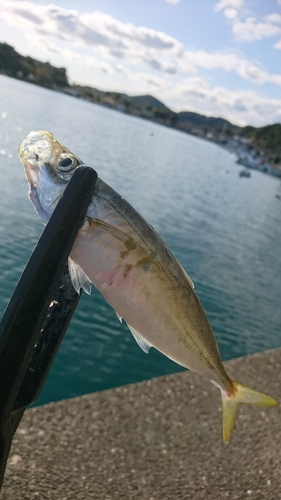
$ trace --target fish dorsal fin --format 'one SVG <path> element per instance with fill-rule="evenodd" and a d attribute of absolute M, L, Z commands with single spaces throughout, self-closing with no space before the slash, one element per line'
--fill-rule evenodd
<path fill-rule="evenodd" d="M 80 290 L 81 288 L 88 294 L 92 293 L 91 292 L 91 282 L 87 276 L 78 264 L 76 263 L 69 257 L 68 260 L 68 265 L 70 277 L 74 288 L 78 294 L 80 294 Z"/>
<path fill-rule="evenodd" d="M 193 282 L 185 270 L 179 262 L 178 260 L 177 262 L 179 265 L 184 274 L 192 289 L 196 288 L 194 286 L 194 284 Z"/>
<path fill-rule="evenodd" d="M 131 332 L 134 338 L 141 349 L 146 353 L 148 353 L 150 348 L 153 346 L 147 342 L 138 332 L 127 323 L 127 325 Z"/>

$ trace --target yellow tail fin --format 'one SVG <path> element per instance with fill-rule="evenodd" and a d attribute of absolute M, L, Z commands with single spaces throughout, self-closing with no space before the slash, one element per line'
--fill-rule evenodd
<path fill-rule="evenodd" d="M 223 439 L 225 443 L 228 443 L 234 426 L 237 410 L 238 404 L 241 403 L 247 404 L 255 406 L 275 406 L 279 403 L 269 396 L 249 388 L 239 383 L 232 381 L 232 385 L 233 389 L 230 395 L 222 391 L 222 399 L 223 421 Z"/>

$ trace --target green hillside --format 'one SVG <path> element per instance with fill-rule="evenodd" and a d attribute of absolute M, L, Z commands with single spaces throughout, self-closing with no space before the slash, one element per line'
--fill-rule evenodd
<path fill-rule="evenodd" d="M 255 129 L 252 133 L 251 136 L 256 146 L 268 153 L 272 153 L 276 154 L 281 155 L 281 124 L 275 124 L 271 125 L 267 125 L 267 126 Z"/>
<path fill-rule="evenodd" d="M 221 117 L 212 117 L 189 111 L 184 111 L 177 113 L 170 109 L 158 99 L 150 95 L 130 96 L 124 93 L 110 92 L 100 90 L 87 86 L 76 85 L 70 86 L 65 68 L 57 68 L 48 63 L 39 61 L 27 56 L 23 56 L 15 51 L 13 47 L 5 43 L 0 43 L 0 73 L 15 78 L 45 87 L 66 92 L 76 97 L 85 99 L 91 102 L 110 107 L 122 112 L 134 115 L 202 137 L 222 144 L 233 136 L 251 139 L 254 146 L 268 155 L 271 162 L 275 164 L 281 164 L 281 124 L 279 123 L 258 128 L 252 126 L 240 127 Z"/>
<path fill-rule="evenodd" d="M 7 75 L 7 76 L 19 79 L 45 87 L 50 88 L 58 88 L 69 87 L 68 81 L 65 68 L 58 68 L 54 67 L 48 62 L 44 63 L 36 60 L 30 57 L 23 56 L 16 52 L 13 47 L 5 43 L 0 43 L 0 73 Z"/>

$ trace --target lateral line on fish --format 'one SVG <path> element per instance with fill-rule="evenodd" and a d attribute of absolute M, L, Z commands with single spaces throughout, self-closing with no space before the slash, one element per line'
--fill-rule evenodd
<path fill-rule="evenodd" d="M 147 250 L 145 242 L 145 240 L 141 235 L 135 228 L 133 224 L 131 223 L 130 222 L 127 217 L 122 214 L 118 209 L 116 206 L 115 208 L 111 202 L 104 196 L 103 196 L 99 193 L 98 192 L 98 196 L 103 200 L 111 207 L 112 211 L 113 212 L 117 212 L 120 217 L 121 221 L 123 218 L 131 229 L 133 231 L 132 232 L 136 233 L 138 237 L 143 244 L 141 246 L 146 250 Z M 109 225 L 112 225 L 113 227 L 117 227 L 112 224 Z M 134 239 L 132 236 L 130 237 L 133 239 Z M 144 247 L 143 245 L 144 243 Z"/>

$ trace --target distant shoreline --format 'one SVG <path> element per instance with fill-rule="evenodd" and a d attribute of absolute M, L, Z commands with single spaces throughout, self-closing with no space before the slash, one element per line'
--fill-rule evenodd
<path fill-rule="evenodd" d="M 29 57 L 23 56 L 14 50 L 10 45 L 0 42 L 0 74 L 18 80 L 62 93 L 130 115 L 139 117 L 158 124 L 204 139 L 224 147 L 237 155 L 237 162 L 246 167 L 255 169 L 281 178 L 281 124 L 275 124 L 257 128 L 249 126 L 241 127 L 234 125 L 224 118 L 212 117 L 189 111 L 184 111 L 177 113 L 171 110 L 160 101 L 151 95 L 131 96 L 123 93 L 102 91 L 88 86 L 70 85 L 65 68 L 56 68 L 48 62 L 44 63 Z"/>

